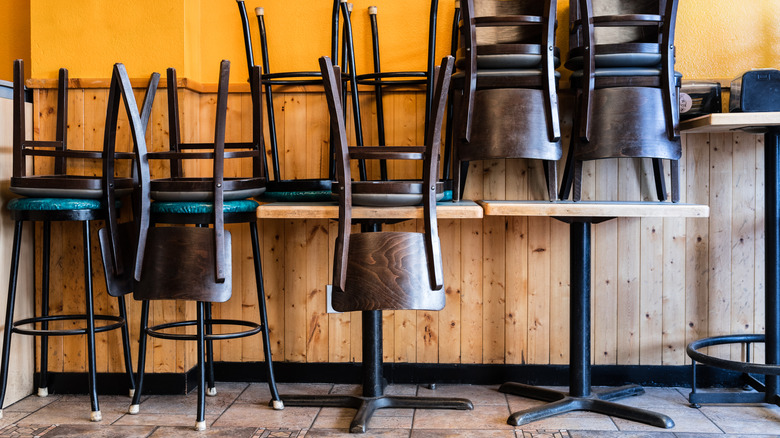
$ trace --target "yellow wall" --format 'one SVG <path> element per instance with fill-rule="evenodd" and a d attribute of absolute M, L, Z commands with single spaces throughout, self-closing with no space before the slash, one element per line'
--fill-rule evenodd
<path fill-rule="evenodd" d="M 221 59 L 230 59 L 235 67 L 232 82 L 245 81 L 245 57 L 236 2 L 231 0 L 139 0 L 120 2 L 100 0 L 0 0 L 0 78 L 10 79 L 10 60 L 19 57 L 27 58 L 31 75 L 38 78 L 54 78 L 59 67 L 68 66 L 72 77 L 107 77 L 113 62 L 124 61 L 133 76 L 141 76 L 173 66 L 184 76 L 206 83 L 216 82 L 217 66 Z M 678 58 L 677 67 L 687 78 L 730 78 L 752 67 L 780 67 L 780 0 L 680 0 L 677 35 Z M 329 0 L 247 0 L 256 55 L 260 56 L 254 7 L 264 6 L 270 41 L 272 66 L 275 71 L 316 69 L 316 58 L 329 52 L 330 13 L 332 5 Z M 378 5 L 383 66 L 387 70 L 420 70 L 423 66 L 426 50 L 428 3 L 418 0 L 355 0 L 353 16 L 358 72 L 371 72 L 370 35 L 366 10 L 370 4 Z M 447 53 L 453 1 L 441 0 L 439 7 L 439 38 L 437 58 Z M 559 8 L 559 45 L 565 50 L 565 33 L 569 3 L 563 0 Z"/>
<path fill-rule="evenodd" d="M 30 50 L 30 0 L 0 0 L 0 80 L 13 80 L 12 61 L 16 59 L 24 59 L 26 76 L 29 77 L 31 61 Z"/>

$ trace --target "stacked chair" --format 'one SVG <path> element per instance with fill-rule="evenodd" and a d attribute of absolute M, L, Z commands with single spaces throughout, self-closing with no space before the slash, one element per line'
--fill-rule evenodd
<path fill-rule="evenodd" d="M 213 143 L 183 143 L 180 137 L 177 83 L 175 70 L 168 69 L 168 101 L 170 129 L 170 150 L 165 152 L 148 152 L 140 127 L 144 123 L 137 113 L 130 115 L 136 143 L 138 185 L 136 205 L 139 211 L 137 229 L 137 247 L 130 265 L 135 267 L 133 292 L 135 299 L 142 300 L 140 341 L 139 345 L 137 389 L 130 408 L 130 414 L 139 414 L 145 366 L 147 337 L 196 341 L 199 382 L 196 430 L 205 430 L 205 395 L 216 395 L 213 371 L 212 341 L 233 339 L 261 333 L 272 403 L 274 409 L 282 409 L 283 405 L 277 393 L 272 364 L 256 220 L 257 202 L 250 197 L 261 195 L 265 188 L 263 141 L 261 125 L 262 111 L 259 67 L 252 68 L 253 140 L 248 142 L 225 143 L 225 134 L 230 62 L 222 61 L 220 70 Z M 211 303 L 228 301 L 232 292 L 231 235 L 224 225 L 232 223 L 249 223 L 252 243 L 260 322 L 240 320 L 212 319 Z M 196 302 L 196 320 L 177 321 L 150 326 L 148 322 L 150 303 L 158 300 L 184 300 Z M 194 159 L 213 160 L 211 175 L 207 177 L 185 175 L 183 161 Z M 245 176 L 225 177 L 225 162 L 230 159 L 243 159 L 251 161 L 251 173 Z M 149 170 L 151 159 L 169 163 L 170 177 L 152 179 Z M 196 326 L 195 334 L 183 332 L 179 328 Z M 208 392 L 206 388 L 206 365 L 208 361 Z M 219 334 L 213 330 L 216 326 L 225 327 Z M 157 224 L 171 224 L 179 226 L 161 227 Z M 227 327 L 238 327 L 229 332 Z"/>
<path fill-rule="evenodd" d="M 679 160 L 681 156 L 678 98 L 681 76 L 674 71 L 675 54 L 674 33 L 678 0 L 570 0 L 570 52 L 565 66 L 573 71 L 571 82 L 576 94 L 572 141 L 568 154 L 561 192 L 563 200 L 568 198 L 570 189 L 573 184 L 573 200 L 581 199 L 582 161 L 609 158 L 652 158 L 657 196 L 660 201 L 667 199 L 662 159 L 671 160 L 671 202 L 679 202 Z"/>
<path fill-rule="evenodd" d="M 513 0 L 509 1 L 489 0 L 461 0 L 461 16 L 460 43 L 456 64 L 458 70 L 453 79 L 455 121 L 454 126 L 453 173 L 453 200 L 460 200 L 465 183 L 461 162 L 476 160 L 519 158 L 544 160 L 549 200 L 557 199 L 557 162 L 561 157 L 557 88 L 558 75 L 554 70 L 561 60 L 557 50 L 554 46 L 557 4 L 556 0 Z"/>
<path fill-rule="evenodd" d="M 350 432 L 364 432 L 371 417 L 377 409 L 387 408 L 430 409 L 474 409 L 470 401 L 461 399 L 392 396 L 384 395 L 385 380 L 382 375 L 382 310 L 440 310 L 445 306 L 441 253 L 437 230 L 435 203 L 442 121 L 453 60 L 446 57 L 436 75 L 433 113 L 424 146 L 394 147 L 348 147 L 341 97 L 339 72 L 326 56 L 320 62 L 338 153 L 337 165 L 339 204 L 339 230 L 335 245 L 333 279 L 333 308 L 339 311 L 361 311 L 363 318 L 363 395 L 281 395 L 287 406 L 317 406 L 354 408 L 357 412 L 350 426 Z M 400 204 L 399 199 L 406 201 L 407 205 L 418 205 L 422 200 L 424 215 L 424 233 L 381 231 L 382 216 L 361 222 L 362 233 L 352 233 L 352 207 L 364 204 L 376 205 L 383 199 L 391 207 Z M 369 158 L 417 160 L 423 161 L 423 178 L 415 184 L 420 188 L 413 188 L 411 181 L 406 188 L 406 193 L 401 192 L 396 182 L 370 182 L 352 181 L 350 160 Z M 409 199 L 408 192 L 416 193 L 416 199 Z"/>
<path fill-rule="evenodd" d="M 105 221 L 109 261 L 107 275 L 120 275 L 133 269 L 131 265 L 123 264 L 118 235 L 118 199 L 133 191 L 133 179 L 129 176 L 115 177 L 115 159 L 133 159 L 133 154 L 116 152 L 116 139 L 119 110 L 122 96 L 133 96 L 125 67 L 119 63 L 114 66 L 109 93 L 102 150 L 69 150 L 67 138 L 68 74 L 64 68 L 59 71 L 56 138 L 52 141 L 32 141 L 25 138 L 25 111 L 23 61 L 17 60 L 14 65 L 13 160 L 13 174 L 10 187 L 11 191 L 22 196 L 9 202 L 8 207 L 15 222 L 13 250 L 10 275 L 2 357 L 0 407 L 4 401 L 9 368 L 11 340 L 13 333 L 41 337 L 40 367 L 38 395 L 47 396 L 48 336 L 87 336 L 88 383 L 91 405 L 91 421 L 102 420 L 97 394 L 95 334 L 117 329 L 121 330 L 125 366 L 132 397 L 135 386 L 133 377 L 124 296 L 128 290 L 109 293 L 118 299 L 119 315 L 95 315 L 94 310 L 91 257 L 90 222 Z M 85 314 L 49 314 L 51 222 L 80 222 L 82 226 L 84 260 Z M 18 320 L 14 318 L 22 230 L 24 222 L 42 222 L 43 246 L 40 316 Z M 102 176 L 86 176 L 78 174 L 80 159 L 101 162 Z M 30 156 L 35 158 L 35 173 L 29 173 L 27 160 Z M 152 75 L 148 89 L 156 90 L 157 77 Z M 131 103 L 125 99 L 125 107 L 136 111 L 134 98 Z M 96 321 L 100 321 L 104 324 L 96 327 Z M 78 327 L 80 321 L 86 327 Z"/>
<path fill-rule="evenodd" d="M 275 72 L 271 68 L 268 46 L 268 36 L 265 19 L 265 9 L 258 6 L 255 10 L 259 27 L 262 68 L 261 82 L 265 92 L 272 171 L 267 185 L 266 198 L 281 201 L 328 201 L 332 199 L 331 190 L 332 182 L 335 178 L 335 167 L 333 141 L 328 152 L 328 175 L 322 178 L 283 178 L 280 166 L 276 114 L 273 103 L 274 88 L 281 86 L 320 86 L 322 74 L 318 71 Z M 331 58 L 338 60 L 340 46 L 343 54 L 342 59 L 354 79 L 354 55 L 351 49 L 351 44 L 345 43 L 352 40 L 349 7 L 346 0 L 334 0 L 331 18 Z M 250 71 L 255 64 L 251 37 L 246 8 L 243 0 L 236 0 L 242 22 L 247 62 Z M 357 86 L 352 86 L 351 90 L 357 145 L 363 145 L 362 139 L 359 103 L 357 96 Z M 343 37 L 339 33 L 339 22 L 343 16 Z M 365 179 L 365 168 L 361 165 L 361 178 Z M 303 148 L 306 144 L 298 144 L 292 148 Z"/>

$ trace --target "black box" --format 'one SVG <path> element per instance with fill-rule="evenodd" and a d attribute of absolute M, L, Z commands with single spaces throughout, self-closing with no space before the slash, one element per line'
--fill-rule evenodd
<path fill-rule="evenodd" d="M 721 86 L 719 82 L 697 81 L 683 81 L 680 91 L 680 120 L 686 120 L 705 115 L 715 113 L 722 113 Z"/>
<path fill-rule="evenodd" d="M 780 71 L 773 69 L 756 69 L 744 73 L 732 81 L 731 85 L 729 107 L 729 112 L 765 112 L 780 111 Z"/>

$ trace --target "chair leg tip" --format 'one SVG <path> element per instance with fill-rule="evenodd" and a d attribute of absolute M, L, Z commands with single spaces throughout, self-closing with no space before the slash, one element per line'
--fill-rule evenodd
<path fill-rule="evenodd" d="M 275 410 L 283 410 L 284 408 L 284 402 L 281 400 L 272 400 L 272 408 Z"/>
<path fill-rule="evenodd" d="M 49 395 L 48 388 L 46 387 L 41 387 L 43 388 L 38 388 L 37 395 L 39 397 L 46 397 Z"/>
<path fill-rule="evenodd" d="M 129 392 L 129 397 L 132 398 L 134 397 L 135 393 L 135 389 L 130 389 Z"/>
<path fill-rule="evenodd" d="M 217 395 L 217 391 L 216 387 L 208 387 L 206 391 L 206 395 L 210 397 L 213 397 Z"/>
<path fill-rule="evenodd" d="M 194 429 L 197 431 L 202 431 L 206 430 L 206 422 L 204 421 L 197 421 Z"/>
<path fill-rule="evenodd" d="M 90 421 L 93 422 L 98 422 L 102 420 L 102 415 L 101 411 L 92 411 L 90 415 Z"/>
<path fill-rule="evenodd" d="M 139 413 L 140 411 L 140 406 L 136 404 L 135 405 L 131 405 L 128 410 L 128 413 L 132 415 L 135 415 Z"/>

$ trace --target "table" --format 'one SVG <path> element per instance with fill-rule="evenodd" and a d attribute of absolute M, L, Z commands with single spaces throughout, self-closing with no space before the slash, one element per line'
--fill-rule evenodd
<path fill-rule="evenodd" d="M 696 407 L 701 403 L 743 403 L 764 402 L 780 405 L 780 397 L 778 393 L 780 386 L 779 368 L 780 360 L 780 231 L 780 157 L 777 150 L 780 145 L 780 112 L 758 112 L 756 113 L 735 113 L 713 114 L 682 122 L 679 129 L 683 133 L 714 133 L 741 130 L 764 133 L 765 161 L 765 258 L 766 269 L 765 278 L 765 335 L 734 335 L 703 339 L 689 344 L 687 354 L 694 359 L 692 392 L 689 397 L 691 404 Z M 729 393 L 697 393 L 695 383 L 696 360 L 703 363 L 743 372 L 743 380 L 759 392 Z M 764 366 L 714 358 L 700 353 L 696 350 L 705 346 L 732 343 L 751 343 L 764 341 L 766 348 Z M 745 373 L 757 372 L 765 375 L 765 384 L 761 383 Z"/>
<path fill-rule="evenodd" d="M 350 426 L 350 432 L 365 433 L 368 421 L 376 409 L 389 408 L 401 408 L 474 409 L 469 400 L 450 398 L 384 396 L 386 382 L 382 375 L 382 315 L 380 310 L 362 312 L 363 385 L 362 396 L 344 395 L 281 395 L 286 406 L 318 406 L 355 408 L 357 412 Z M 328 202 L 324 203 L 270 203 L 258 206 L 257 217 L 263 219 L 339 219 L 339 209 L 337 203 Z M 372 208 L 354 206 L 352 210 L 352 218 L 360 222 L 364 232 L 379 231 L 381 226 L 375 219 L 405 220 L 406 219 L 423 219 L 423 207 Z M 473 202 L 462 201 L 457 203 L 445 202 L 437 204 L 437 219 L 478 219 L 483 217 L 483 208 Z"/>
<path fill-rule="evenodd" d="M 567 412 L 578 410 L 590 411 L 666 428 L 674 427 L 672 419 L 665 415 L 638 408 L 616 404 L 612 400 L 644 393 L 643 387 L 636 385 L 630 385 L 597 392 L 591 390 L 590 326 L 591 225 L 619 217 L 709 217 L 709 207 L 705 205 L 675 204 L 654 202 L 585 202 L 509 201 L 480 201 L 486 216 L 549 216 L 570 224 L 570 389 L 568 393 L 512 382 L 504 383 L 498 391 L 551 402 L 545 405 L 513 413 L 507 420 L 509 424 L 517 426 Z"/>

